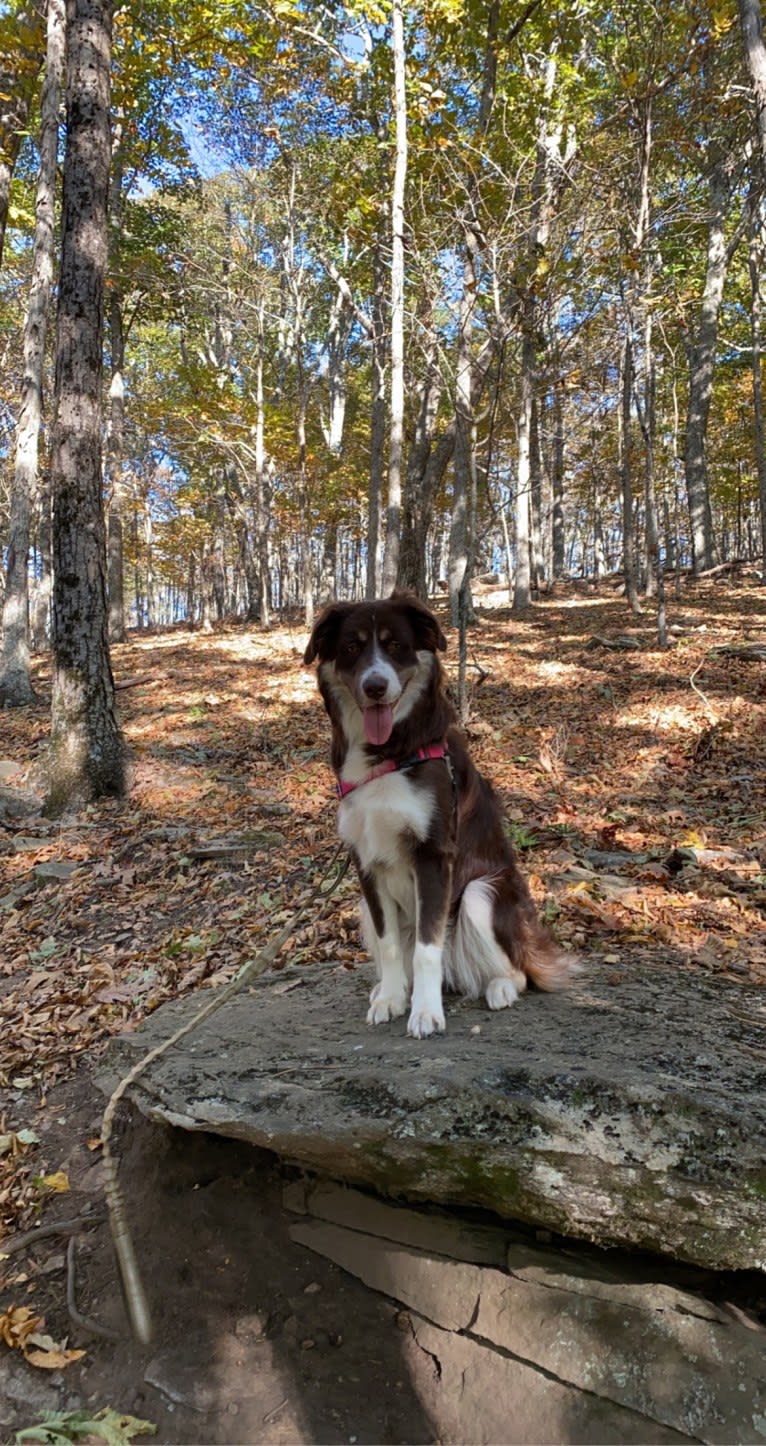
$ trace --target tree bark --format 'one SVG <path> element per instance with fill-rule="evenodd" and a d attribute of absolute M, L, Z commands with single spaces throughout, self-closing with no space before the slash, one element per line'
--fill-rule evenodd
<path fill-rule="evenodd" d="M 422 386 L 414 433 L 409 445 L 402 513 L 402 530 L 397 587 L 414 591 L 425 599 L 428 595 L 426 556 L 427 539 L 432 520 L 435 497 L 454 452 L 455 432 L 455 417 L 451 419 L 434 446 L 434 437 L 443 384 L 436 360 L 432 354 Z"/>
<path fill-rule="evenodd" d="M 30 609 L 32 644 L 37 652 L 50 645 L 51 637 L 52 559 L 52 504 L 50 471 L 47 467 L 38 480 L 38 515 L 37 554 L 39 575 L 33 591 Z"/>
<path fill-rule="evenodd" d="M 764 408 L 762 370 L 762 307 L 761 280 L 763 273 L 764 237 L 757 198 L 751 206 L 751 237 L 749 257 L 749 270 L 751 290 L 752 381 L 755 447 L 759 493 L 761 536 L 761 581 L 766 584 L 766 437 L 764 423 Z"/>
<path fill-rule="evenodd" d="M 109 298 L 108 321 L 111 372 L 107 440 L 107 474 L 108 490 L 107 539 L 108 625 L 110 642 L 124 642 L 126 635 L 124 597 L 124 532 L 125 490 L 123 472 L 125 417 L 125 390 L 124 386 L 125 338 L 123 319 L 123 298 L 116 283 Z M 122 149 L 123 123 L 121 117 L 114 129 L 109 197 L 109 226 L 113 259 L 118 249 L 122 224 Z"/>
<path fill-rule="evenodd" d="M 109 393 L 109 419 L 107 441 L 107 475 L 110 486 L 107 523 L 108 629 L 110 642 L 124 642 L 126 636 L 124 602 L 124 528 L 123 524 L 124 492 L 122 473 L 125 413 L 124 392 L 124 338 L 121 299 L 115 290 L 109 301 L 109 324 L 111 379 Z"/>
<path fill-rule="evenodd" d="M 556 581 L 564 577 L 566 559 L 565 552 L 564 475 L 565 444 L 564 439 L 564 384 L 558 377 L 554 384 L 552 395 L 552 410 L 554 431 L 552 453 L 552 579 Z"/>
<path fill-rule="evenodd" d="M 126 785 L 124 748 L 115 712 L 114 688 L 107 635 L 106 554 L 102 488 L 101 425 L 103 299 L 107 249 L 107 201 L 110 154 L 109 104 L 112 0 L 67 0 L 67 108 L 52 457 L 54 560 L 53 623 L 53 677 L 50 745 L 45 766 L 48 788 L 46 808 L 54 814 L 104 795 L 122 795 Z"/>
<path fill-rule="evenodd" d="M 267 465 L 265 442 L 264 350 L 265 302 L 261 299 L 258 310 L 258 349 L 256 365 L 256 420 L 255 443 L 255 475 L 253 504 L 255 539 L 255 548 L 258 566 L 258 588 L 257 611 L 262 627 L 269 627 L 271 622 L 271 593 L 270 554 L 268 528 L 268 496 Z"/>
<path fill-rule="evenodd" d="M 328 416 L 322 427 L 324 438 L 329 451 L 335 456 L 341 455 L 347 397 L 346 364 L 348 343 L 354 320 L 353 308 L 346 290 L 339 287 L 333 300 L 327 338 Z"/>
<path fill-rule="evenodd" d="M 631 403 L 633 384 L 633 360 L 630 336 L 626 334 L 622 359 L 620 423 L 620 467 L 623 545 L 623 563 L 626 596 L 632 611 L 638 615 L 641 610 L 638 596 L 634 513 L 633 474 L 631 447 Z"/>
<path fill-rule="evenodd" d="M 394 70 L 395 166 L 392 196 L 391 332 L 391 404 L 389 452 L 388 495 L 382 589 L 385 597 L 395 588 L 398 567 L 401 523 L 401 495 L 404 427 L 404 304 L 405 270 L 404 258 L 405 190 L 407 170 L 407 125 L 404 26 L 401 0 L 392 0 L 392 34 Z"/>
<path fill-rule="evenodd" d="M 521 365 L 520 372 L 520 399 L 517 424 L 517 457 L 515 511 L 516 564 L 512 607 L 516 613 L 529 607 L 531 600 L 530 539 L 531 426 L 536 360 L 536 349 L 533 331 L 534 321 L 534 302 L 527 300 L 524 307 Z"/>
<path fill-rule="evenodd" d="M 745 61 L 750 77 L 755 103 L 758 136 L 764 171 L 766 175 L 766 45 L 764 44 L 762 14 L 759 0 L 739 0 L 739 16 Z"/>
<path fill-rule="evenodd" d="M 716 358 L 718 320 L 729 259 L 725 236 L 725 223 L 732 189 L 725 157 L 719 157 L 712 170 L 710 180 L 710 214 L 706 274 L 696 337 L 690 352 L 687 420 L 684 455 L 687 497 L 690 519 L 694 576 L 714 566 L 715 554 L 707 465 L 706 440 Z"/>
<path fill-rule="evenodd" d="M 448 575 L 451 623 L 458 626 L 462 615 L 467 621 L 470 616 L 470 607 L 467 597 L 471 580 L 473 541 L 470 524 L 472 502 L 476 489 L 476 461 L 474 403 L 474 374 L 472 332 L 478 281 L 478 239 L 470 223 L 466 228 L 465 251 L 457 340 L 457 363 L 455 385 L 455 439 L 453 465 L 453 493 L 450 529 Z"/>
<path fill-rule="evenodd" d="M 32 275 L 23 342 L 23 374 L 17 434 L 14 480 L 11 495 L 5 594 L 2 619 L 3 635 L 2 666 L 0 672 L 0 706 L 22 706 L 33 700 L 29 657 L 30 649 L 28 569 L 31 503 L 37 487 L 38 453 L 43 407 L 43 370 L 53 271 L 58 118 L 64 57 L 66 20 L 64 0 L 48 0 L 46 71 L 41 100 L 40 162 L 36 201 L 36 220 L 32 262 Z"/>
<path fill-rule="evenodd" d="M 386 396 L 385 392 L 386 362 L 384 271 L 382 256 L 382 237 L 379 236 L 373 263 L 371 386 L 370 461 L 368 500 L 367 561 L 365 596 L 369 600 L 376 598 L 379 590 L 379 559 L 383 489 L 386 420 Z"/>
<path fill-rule="evenodd" d="M 531 573 L 529 553 L 531 511 L 530 490 L 532 480 L 530 447 L 533 409 L 538 368 L 537 341 L 539 308 L 536 293 L 537 277 L 548 243 L 555 198 L 574 148 L 572 135 L 565 137 L 562 122 L 555 118 L 555 90 L 558 64 L 555 54 L 550 54 L 544 63 L 544 107 L 539 119 L 526 257 L 527 275 L 521 309 L 521 327 L 522 337 L 519 411 L 517 428 L 518 450 L 516 497 L 516 536 L 517 558 L 513 600 L 513 610 L 519 611 L 529 607 Z"/>
<path fill-rule="evenodd" d="M 459 644 L 460 668 L 458 706 L 462 717 L 466 715 L 467 701 L 464 686 L 466 647 L 465 629 L 471 618 L 470 582 L 475 540 L 471 532 L 471 517 L 475 509 L 476 487 L 476 432 L 474 410 L 477 392 L 473 351 L 473 326 L 478 290 L 479 255 L 484 241 L 478 215 L 479 202 L 477 178 L 472 173 L 467 182 L 464 230 L 465 240 L 462 286 L 458 322 L 455 397 L 455 449 L 453 465 L 453 500 L 449 542 L 448 577 L 451 621 L 461 629 Z M 482 91 L 477 122 L 477 143 L 483 143 L 489 129 L 496 98 L 498 35 L 500 11 L 499 0 L 490 0 L 487 13 L 482 76 Z"/>

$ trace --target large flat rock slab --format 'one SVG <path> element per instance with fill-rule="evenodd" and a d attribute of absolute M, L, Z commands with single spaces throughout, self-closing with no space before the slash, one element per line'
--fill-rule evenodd
<path fill-rule="evenodd" d="M 613 968 L 595 966 L 572 990 L 560 995 L 529 994 L 512 1009 L 495 1014 L 465 1000 L 448 1000 L 447 1034 L 418 1042 L 407 1038 L 404 1020 L 370 1030 L 364 1023 L 369 979 L 365 972 L 321 965 L 266 975 L 150 1066 L 129 1091 L 148 1118 L 245 1140 L 339 1180 L 363 1184 L 391 1197 L 478 1207 L 602 1245 L 648 1249 L 711 1268 L 766 1268 L 766 994 L 688 971 L 654 968 L 615 981 Z M 207 1000 L 201 995 L 159 1009 L 137 1032 L 114 1041 L 101 1082 L 110 1087 L 139 1057 L 173 1032 Z"/>

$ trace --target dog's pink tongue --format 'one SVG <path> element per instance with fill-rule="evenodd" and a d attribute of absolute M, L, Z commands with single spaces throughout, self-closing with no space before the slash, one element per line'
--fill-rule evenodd
<path fill-rule="evenodd" d="M 363 719 L 366 738 L 372 745 L 381 745 L 388 741 L 393 728 L 393 709 L 390 705 L 382 704 L 375 704 L 363 709 Z"/>

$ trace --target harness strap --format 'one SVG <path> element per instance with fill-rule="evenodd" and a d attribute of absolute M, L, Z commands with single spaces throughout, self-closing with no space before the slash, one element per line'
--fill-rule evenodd
<path fill-rule="evenodd" d="M 449 755 L 446 740 L 430 744 L 420 749 L 416 753 L 401 761 L 387 760 L 374 769 L 364 778 L 356 782 L 344 782 L 339 778 L 336 783 L 336 793 L 340 800 L 363 785 L 387 774 L 397 771 L 403 771 L 426 761 L 444 759 L 449 764 Z"/>

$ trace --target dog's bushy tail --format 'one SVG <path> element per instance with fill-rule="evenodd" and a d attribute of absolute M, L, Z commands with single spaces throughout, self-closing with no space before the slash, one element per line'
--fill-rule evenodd
<path fill-rule="evenodd" d="M 582 966 L 577 957 L 558 946 L 545 928 L 539 922 L 525 920 L 520 932 L 518 957 L 516 961 L 535 987 L 546 992 L 555 992 L 566 988 L 582 971 Z"/>

